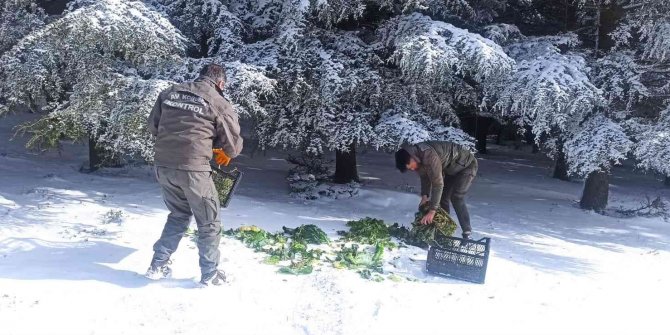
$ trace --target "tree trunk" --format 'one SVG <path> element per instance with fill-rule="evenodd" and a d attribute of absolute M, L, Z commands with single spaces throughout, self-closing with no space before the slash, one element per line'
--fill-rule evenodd
<path fill-rule="evenodd" d="M 670 187 L 670 176 L 666 176 L 664 181 L 664 185 L 667 187 Z"/>
<path fill-rule="evenodd" d="M 102 167 L 104 162 L 104 153 L 97 147 L 97 143 L 93 137 L 89 135 L 89 172 L 95 171 Z"/>
<path fill-rule="evenodd" d="M 600 32 L 601 24 L 601 12 L 602 8 L 601 8 L 600 4 L 598 4 L 596 10 L 597 11 L 596 15 L 595 24 L 596 28 L 595 37 L 595 56 L 598 57 L 599 50 L 600 46 L 600 38 L 601 30 Z"/>
<path fill-rule="evenodd" d="M 201 29 L 201 35 L 198 45 L 199 43 L 198 51 L 199 53 L 198 58 L 206 58 L 209 54 L 209 43 L 208 45 L 209 37 L 205 32 L 204 29 Z"/>
<path fill-rule="evenodd" d="M 355 145 L 353 142 L 349 147 L 349 149 L 347 152 L 338 150 L 336 152 L 336 167 L 334 179 L 335 183 L 345 184 L 353 181 L 358 182 L 360 181 L 358 174 L 357 167 Z"/>
<path fill-rule="evenodd" d="M 532 153 L 536 153 L 539 152 L 539 148 L 535 140 L 535 136 L 532 131 L 532 128 L 529 126 L 524 126 L 524 139 L 526 143 L 532 146 Z"/>
<path fill-rule="evenodd" d="M 580 207 L 583 209 L 601 211 L 607 207 L 609 190 L 609 172 L 603 171 L 597 171 L 589 174 L 585 182 L 583 193 L 580 203 Z"/>
<path fill-rule="evenodd" d="M 553 174 L 553 178 L 555 178 L 566 181 L 569 181 L 570 179 L 568 172 L 568 166 L 566 157 L 563 151 L 562 144 L 558 144 L 557 153 L 554 170 Z"/>
<path fill-rule="evenodd" d="M 490 127 L 492 120 L 491 118 L 482 118 L 475 116 L 475 123 L 476 131 L 475 129 L 476 145 L 476 150 L 481 154 L 487 154 L 487 139 L 488 131 Z"/>
<path fill-rule="evenodd" d="M 67 7 L 67 4 L 72 0 L 39 0 L 35 2 L 48 14 L 51 15 L 60 15 L 64 12 Z"/>

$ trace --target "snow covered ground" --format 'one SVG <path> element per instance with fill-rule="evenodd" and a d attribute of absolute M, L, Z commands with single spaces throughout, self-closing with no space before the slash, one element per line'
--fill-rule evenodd
<path fill-rule="evenodd" d="M 430 276 L 423 271 L 424 262 L 401 262 L 398 267 L 421 280 L 417 282 L 367 281 L 350 271 L 325 268 L 305 277 L 276 274 L 276 267 L 260 263 L 261 257 L 234 240 L 222 239 L 223 269 L 235 278 L 230 285 L 219 288 L 196 289 L 199 274 L 195 244 L 186 237 L 174 258 L 174 279 L 155 283 L 142 278 L 152 254 L 151 248 L 160 233 L 167 213 L 149 168 L 107 170 L 90 175 L 77 172 L 86 155 L 83 147 L 68 145 L 62 153 L 32 154 L 22 149 L 22 139 L 7 141 L 12 125 L 27 117 L 19 115 L 0 120 L 0 334 L 489 334 L 667 334 L 667 304 L 670 299 L 670 223 L 659 219 L 619 219 L 582 211 L 576 205 L 582 183 L 549 179 L 550 162 L 540 157 L 496 147 L 492 154 L 480 157 L 480 173 L 468 198 L 476 237 L 489 236 L 494 240 L 485 286 Z M 418 178 L 411 174 L 402 175 L 393 170 L 392 156 L 374 152 L 361 153 L 359 160 L 366 185 L 357 199 L 304 201 L 289 198 L 285 178 L 288 168 L 282 153 L 275 152 L 240 158 L 235 162 L 246 174 L 236 197 L 221 217 L 225 228 L 253 224 L 272 231 L 314 222 L 334 237 L 347 220 L 370 216 L 405 224 L 411 221 L 419 198 L 407 190 L 418 187 Z M 629 169 L 616 169 L 612 182 L 611 206 L 635 205 L 644 195 L 670 194 L 654 177 L 633 174 Z"/>

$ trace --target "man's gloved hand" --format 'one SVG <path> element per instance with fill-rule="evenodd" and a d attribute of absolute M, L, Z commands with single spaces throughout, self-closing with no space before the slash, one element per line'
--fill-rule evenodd
<path fill-rule="evenodd" d="M 217 165 L 222 166 L 228 166 L 231 160 L 232 159 L 228 156 L 226 154 L 222 149 L 213 149 L 214 159 Z"/>

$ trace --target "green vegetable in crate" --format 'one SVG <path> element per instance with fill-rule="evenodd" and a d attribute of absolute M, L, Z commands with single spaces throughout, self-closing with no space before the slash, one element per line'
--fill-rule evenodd
<path fill-rule="evenodd" d="M 224 171 L 217 169 L 219 168 L 214 167 L 212 172 L 213 179 L 218 195 L 219 201 L 222 207 L 227 207 L 233 192 L 236 184 L 241 176 L 241 172 L 237 170 L 228 171 Z"/>
<path fill-rule="evenodd" d="M 218 193 L 220 203 L 224 203 L 228 197 L 229 194 L 232 190 L 234 184 L 234 180 L 230 177 L 215 171 L 213 173 L 213 178 L 216 189 Z"/>
<path fill-rule="evenodd" d="M 321 230 L 318 226 L 311 224 L 306 225 L 302 225 L 294 229 L 283 227 L 283 231 L 288 235 L 294 239 L 295 241 L 299 241 L 312 244 L 326 244 L 331 242 L 328 237 L 323 230 Z"/>

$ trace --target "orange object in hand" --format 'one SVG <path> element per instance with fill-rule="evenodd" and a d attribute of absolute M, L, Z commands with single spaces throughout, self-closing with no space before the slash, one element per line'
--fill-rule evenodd
<path fill-rule="evenodd" d="M 222 166 L 228 166 L 231 160 L 231 158 L 221 149 L 213 149 L 214 159 L 217 165 Z"/>

